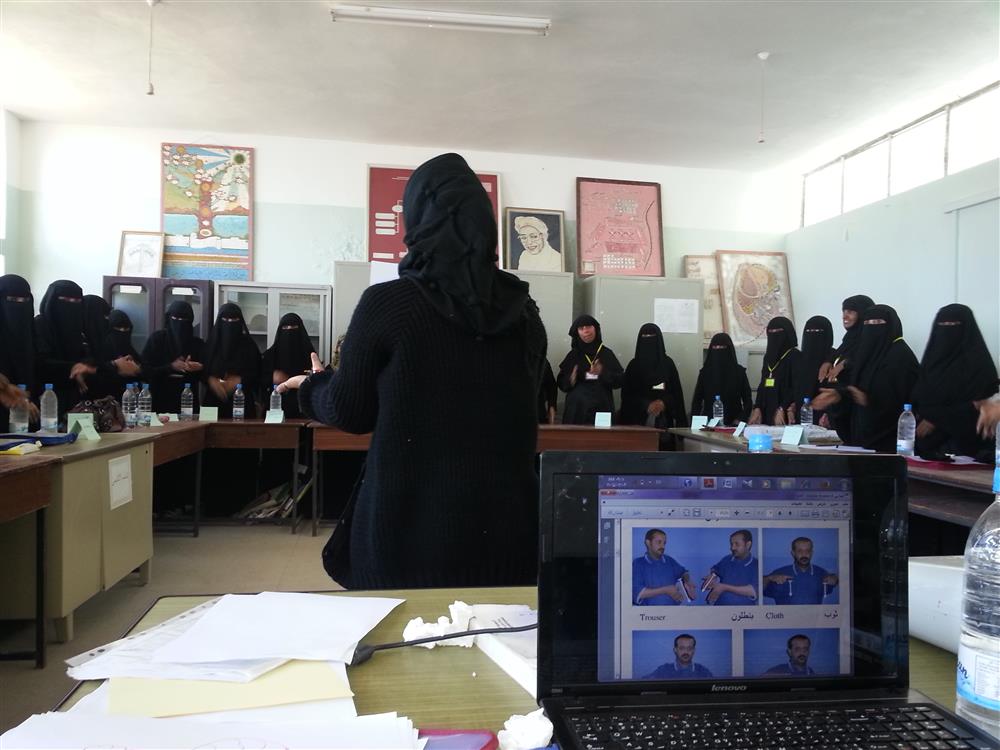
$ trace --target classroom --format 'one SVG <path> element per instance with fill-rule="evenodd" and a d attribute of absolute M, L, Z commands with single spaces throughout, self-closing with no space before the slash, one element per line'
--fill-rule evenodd
<path fill-rule="evenodd" d="M 406 737 L 428 729 L 501 731 L 509 716 L 532 713 L 563 673 L 534 665 L 571 632 L 546 625 L 546 594 L 562 586 L 538 556 L 560 471 L 577 455 L 594 492 L 653 492 L 652 487 L 613 484 L 638 455 L 655 455 L 669 501 L 673 478 L 691 513 L 722 513 L 710 490 L 777 509 L 793 492 L 834 493 L 845 478 L 862 494 L 895 476 L 909 580 L 909 686 L 1000 740 L 1000 694 L 976 701 L 956 689 L 965 545 L 993 500 L 994 431 L 1000 415 L 1000 0 L 376 0 L 0 0 L 0 563 L 9 574 L 0 584 L 0 736 L 35 716 L 85 706 L 99 742 L 143 743 L 143 721 L 178 721 L 175 743 L 208 742 L 184 721 L 208 708 L 133 714 L 135 734 L 103 735 L 86 663 L 103 646 L 192 609 L 214 614 L 281 594 L 302 619 L 332 616 L 311 594 L 355 590 L 371 597 L 370 624 L 342 644 L 397 642 L 412 618 L 461 620 L 457 600 L 484 607 L 471 621 L 541 622 L 530 672 L 517 674 L 476 637 L 477 648 L 399 649 L 316 676 L 308 656 L 277 654 L 304 697 L 248 705 L 286 729 L 265 741 L 314 747 L 290 706 L 329 701 L 341 736 Z M 714 674 L 722 693 L 744 676 L 813 674 L 794 661 L 805 647 L 811 668 L 855 680 L 866 643 L 849 629 L 868 601 L 852 587 L 868 563 L 859 526 L 825 515 L 785 522 L 688 516 L 621 521 L 606 608 L 629 627 L 594 669 L 593 683 Z M 436 694 L 421 679 L 447 658 L 450 671 Z M 124 700 L 115 679 L 156 681 L 138 673 L 109 678 L 110 704 Z M 25 723 L 17 743 L 56 737 Z M 400 686 L 370 668 L 396 660 Z M 589 575 L 566 561 L 574 592 Z M 576 612 L 605 629 L 605 609 Z M 740 485 L 749 475 L 773 477 L 774 486 Z M 303 689 L 334 682 L 348 694 Z M 225 721 L 252 721 L 236 709 Z"/>

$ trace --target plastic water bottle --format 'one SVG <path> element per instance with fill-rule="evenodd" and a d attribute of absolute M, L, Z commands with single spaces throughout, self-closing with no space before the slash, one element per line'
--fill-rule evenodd
<path fill-rule="evenodd" d="M 713 418 L 724 419 L 724 406 L 720 395 L 715 395 L 712 408 L 712 414 Z"/>
<path fill-rule="evenodd" d="M 9 417 L 9 428 L 11 433 L 27 433 L 29 429 L 29 414 L 26 400 L 10 410 Z M 21 391 L 25 399 L 27 399 L 27 387 L 24 383 L 17 386 Z"/>
<path fill-rule="evenodd" d="M 914 456 L 914 451 L 916 422 L 915 417 L 912 411 L 912 404 L 904 404 L 904 409 L 899 418 L 897 425 L 897 430 L 896 453 L 905 456 Z"/>
<path fill-rule="evenodd" d="M 971 530 L 965 549 L 964 562 L 965 568 L 961 633 L 958 652 L 956 710 L 958 715 L 976 724 L 993 736 L 1000 740 L 1000 609 L 996 604 L 1000 597 L 1000 430 L 998 430 L 993 488 L 995 500 L 980 517 Z"/>
<path fill-rule="evenodd" d="M 245 413 L 245 394 L 243 393 L 242 384 L 237 384 L 236 389 L 233 395 L 233 400 L 232 419 L 235 421 L 243 421 Z"/>
<path fill-rule="evenodd" d="M 52 433 L 58 432 L 58 399 L 51 383 L 46 383 L 44 387 L 45 389 L 40 400 L 41 424 L 41 432 Z"/>
<path fill-rule="evenodd" d="M 803 399 L 803 404 L 800 410 L 799 417 L 799 423 L 804 429 L 813 425 L 813 411 L 810 398 L 807 397 Z"/>
<path fill-rule="evenodd" d="M 184 383 L 184 387 L 180 399 L 180 417 L 181 421 L 193 421 L 193 405 L 194 401 L 193 392 L 189 383 Z"/>
<path fill-rule="evenodd" d="M 122 409 L 126 423 L 126 428 L 134 428 L 136 425 L 136 417 L 137 395 L 134 389 L 134 384 L 128 383 L 121 400 Z"/>
<path fill-rule="evenodd" d="M 277 385 L 275 385 L 270 396 L 269 407 L 270 410 L 282 410 L 282 397 L 277 389 Z"/>
<path fill-rule="evenodd" d="M 137 426 L 149 427 L 151 423 L 152 403 L 152 398 L 148 383 L 143 383 L 141 392 L 139 393 L 137 407 Z"/>

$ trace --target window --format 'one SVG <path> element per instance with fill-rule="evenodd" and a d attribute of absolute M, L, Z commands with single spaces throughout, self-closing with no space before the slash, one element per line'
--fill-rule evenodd
<path fill-rule="evenodd" d="M 952 174 L 1000 156 L 1000 87 L 951 108 L 948 144 L 948 173 Z"/>
<path fill-rule="evenodd" d="M 804 202 L 803 221 L 804 225 L 812 224 L 841 214 L 841 185 L 842 165 L 839 161 L 806 176 L 804 184 Z"/>
<path fill-rule="evenodd" d="M 887 197 L 888 191 L 889 163 L 889 140 L 887 139 L 845 160 L 844 169 L 844 195 L 843 210 L 848 211 Z"/>
<path fill-rule="evenodd" d="M 894 195 L 940 178 L 944 176 L 944 158 L 946 114 L 942 113 L 894 135 L 891 144 L 890 183 L 890 193 Z"/>

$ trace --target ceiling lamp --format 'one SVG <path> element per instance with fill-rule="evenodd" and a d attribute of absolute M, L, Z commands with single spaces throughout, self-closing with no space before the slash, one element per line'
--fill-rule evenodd
<path fill-rule="evenodd" d="M 336 4 L 331 7 L 331 17 L 334 22 L 347 21 L 375 23 L 394 25 L 481 31 L 548 36 L 551 23 L 550 19 L 447 11 L 433 11 L 399 7 L 380 7 Z"/>

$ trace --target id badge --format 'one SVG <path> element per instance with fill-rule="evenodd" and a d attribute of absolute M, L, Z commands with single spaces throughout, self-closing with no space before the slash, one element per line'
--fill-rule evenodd
<path fill-rule="evenodd" d="M 589 371 L 585 373 L 585 379 L 588 380 L 597 380 L 599 376 L 596 374 Z"/>
<path fill-rule="evenodd" d="M 765 387 L 771 388 L 775 387 L 775 379 L 773 378 L 768 378 L 766 379 L 765 380 Z"/>
<path fill-rule="evenodd" d="M 664 390 L 665 388 L 665 384 L 661 382 L 661 383 L 657 384 L 653 386 L 652 387 L 653 390 Z"/>

